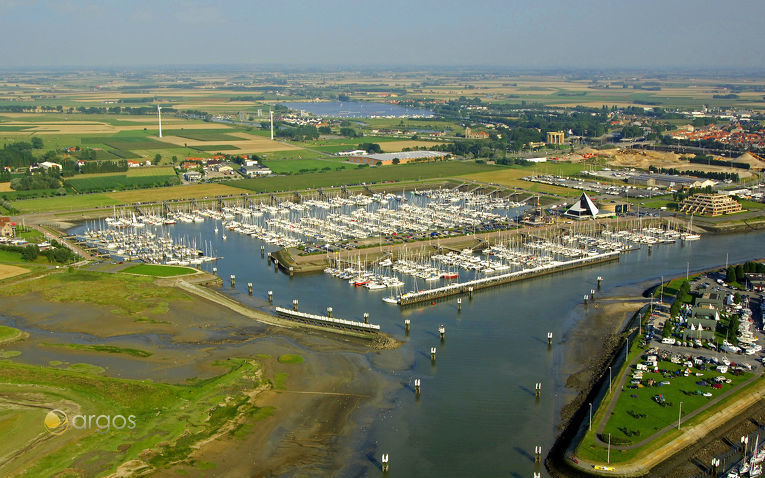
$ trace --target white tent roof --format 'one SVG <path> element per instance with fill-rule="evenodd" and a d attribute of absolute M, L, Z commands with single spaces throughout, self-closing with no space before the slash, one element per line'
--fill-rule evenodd
<path fill-rule="evenodd" d="M 577 202 L 573 204 L 573 206 L 567 210 L 566 214 L 575 216 L 579 217 L 584 216 L 589 216 L 596 217 L 599 211 L 590 198 L 584 192 L 582 194 Z"/>

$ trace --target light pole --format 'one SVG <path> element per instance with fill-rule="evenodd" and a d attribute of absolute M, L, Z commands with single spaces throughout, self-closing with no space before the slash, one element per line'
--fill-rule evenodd
<path fill-rule="evenodd" d="M 609 371 L 609 394 L 611 393 L 612 385 L 612 367 L 610 366 L 608 367 Z"/>
<path fill-rule="evenodd" d="M 610 454 L 611 438 L 611 434 L 609 433 L 608 447 L 607 456 L 607 463 L 610 464 Z"/>
<path fill-rule="evenodd" d="M 661 276 L 660 291 L 660 303 L 663 303 L 663 275 Z"/>
<path fill-rule="evenodd" d="M 590 401 L 589 406 L 589 431 L 593 430 L 592 429 L 592 404 Z"/>
<path fill-rule="evenodd" d="M 681 423 L 681 419 L 682 407 L 683 402 L 681 401 L 680 403 L 678 421 L 678 430 L 680 430 Z"/>

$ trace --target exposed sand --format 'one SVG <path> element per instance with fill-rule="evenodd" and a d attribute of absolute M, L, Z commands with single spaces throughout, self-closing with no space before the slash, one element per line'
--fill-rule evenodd
<path fill-rule="evenodd" d="M 636 150 L 607 150 L 603 151 L 599 151 L 600 155 L 606 157 L 609 165 L 620 167 L 647 169 L 650 165 L 661 168 L 674 168 L 680 170 L 690 170 L 709 171 L 738 173 L 740 177 L 744 178 L 752 176 L 750 172 L 737 168 L 732 168 L 710 165 L 692 163 L 680 160 L 680 155 L 670 152 Z"/>

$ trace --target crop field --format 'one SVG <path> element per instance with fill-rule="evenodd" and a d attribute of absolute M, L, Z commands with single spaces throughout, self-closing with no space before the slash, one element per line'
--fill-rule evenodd
<path fill-rule="evenodd" d="M 277 141 L 272 141 L 266 137 L 240 132 L 233 132 L 226 135 L 231 137 L 224 140 L 228 143 L 238 149 L 233 150 L 224 150 L 221 152 L 234 154 L 247 153 L 257 153 L 299 149 L 298 147 Z M 206 141 L 194 140 L 179 136 L 163 134 L 162 142 L 171 143 L 171 147 L 202 147 L 207 146 Z M 135 150 L 141 148 L 132 148 Z"/>
<path fill-rule="evenodd" d="M 146 150 L 170 148 L 174 145 L 156 140 L 149 139 L 145 137 L 133 137 L 126 136 L 122 137 L 106 137 L 102 138 L 96 137 L 82 137 L 82 144 L 103 144 L 118 150 Z"/>
<path fill-rule="evenodd" d="M 233 131 L 230 129 L 221 129 L 197 130 L 176 129 L 172 130 L 163 130 L 163 135 L 180 137 L 198 141 L 240 141 L 242 138 L 229 134 Z"/>
<path fill-rule="evenodd" d="M 419 180 L 462 176 L 482 172 L 490 172 L 503 171 L 502 167 L 485 165 L 468 162 L 446 161 L 448 162 L 419 163 L 391 166 L 354 168 L 328 173 L 311 173 L 294 176 L 256 178 L 234 181 L 232 185 L 258 192 L 269 192 L 295 190 L 310 188 L 322 187 L 391 181 Z"/>
<path fill-rule="evenodd" d="M 191 148 L 198 150 L 206 152 L 214 152 L 227 150 L 228 151 L 241 149 L 236 146 L 228 144 L 214 144 L 212 145 L 195 145 Z"/>
<path fill-rule="evenodd" d="M 77 192 L 82 193 L 106 191 L 126 189 L 133 189 L 176 185 L 180 183 L 180 179 L 174 174 L 146 176 L 129 176 L 126 174 L 118 174 L 96 177 L 67 179 L 65 182 Z"/>

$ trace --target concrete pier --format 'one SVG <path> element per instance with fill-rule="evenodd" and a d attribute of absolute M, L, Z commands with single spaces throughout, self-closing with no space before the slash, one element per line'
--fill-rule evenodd
<path fill-rule="evenodd" d="M 432 289 L 416 292 L 405 293 L 398 299 L 401 306 L 430 301 L 456 295 L 468 294 L 472 299 L 473 291 L 477 290 L 550 274 L 556 272 L 607 262 L 618 260 L 621 252 L 610 252 L 594 256 L 590 256 L 557 264 L 547 265 L 521 271 L 487 277 L 467 282 L 452 284 Z"/>
<path fill-rule="evenodd" d="M 275 307 L 275 311 L 278 316 L 287 319 L 298 322 L 325 327 L 348 330 L 356 332 L 362 332 L 372 334 L 380 333 L 380 326 L 376 324 L 367 324 L 365 323 L 305 313 L 280 307 Z"/>

